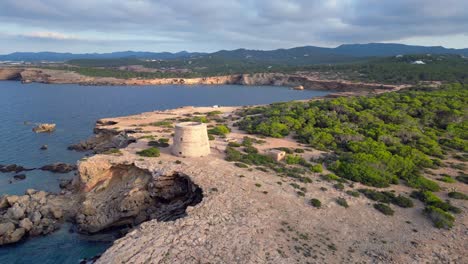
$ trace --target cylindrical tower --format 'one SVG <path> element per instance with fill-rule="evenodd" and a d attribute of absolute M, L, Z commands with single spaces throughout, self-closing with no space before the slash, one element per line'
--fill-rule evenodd
<path fill-rule="evenodd" d="M 210 154 L 210 148 L 206 124 L 197 122 L 185 122 L 176 124 L 175 129 L 175 134 L 174 134 L 172 150 L 173 155 L 181 157 L 199 157 L 206 156 Z"/>

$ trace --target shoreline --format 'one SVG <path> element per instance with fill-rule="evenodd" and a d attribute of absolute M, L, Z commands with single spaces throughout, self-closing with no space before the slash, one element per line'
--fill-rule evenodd
<path fill-rule="evenodd" d="M 134 225 L 133 229 L 104 252 L 97 263 L 123 263 L 131 261 L 144 263 L 150 256 L 155 263 L 190 263 L 202 260 L 213 262 L 264 262 L 287 263 L 308 261 L 310 257 L 297 252 L 296 247 L 306 245 L 303 250 L 318 255 L 317 261 L 324 263 L 338 259 L 342 262 L 361 262 L 384 261 L 400 263 L 439 259 L 429 254 L 435 251 L 441 252 L 443 257 L 456 259 L 463 246 L 463 238 L 450 239 L 451 235 L 460 234 L 464 226 L 460 224 L 440 238 L 440 245 L 450 244 L 451 249 L 432 243 L 433 239 L 441 234 L 419 212 L 422 207 L 418 204 L 414 210 L 395 208 L 398 217 L 389 218 L 375 211 L 365 197 L 349 198 L 326 181 L 321 181 L 317 174 L 312 175 L 313 183 L 306 184 L 309 194 L 323 202 L 323 209 L 314 209 L 291 187 L 298 182 L 290 178 L 281 178 L 270 172 L 242 169 L 224 160 L 224 151 L 229 141 L 241 142 L 245 135 L 268 143 L 255 145 L 261 153 L 275 147 L 307 148 L 291 138 L 262 138 L 248 134 L 233 127 L 235 112 L 242 106 L 222 107 L 196 107 L 186 106 L 169 110 L 148 112 L 126 116 L 104 118 L 97 121 L 94 129 L 96 136 L 116 145 L 102 145 L 99 140 L 84 145 L 94 149 L 102 147 L 102 152 L 78 161 L 79 173 L 69 188 L 76 190 L 74 219 L 82 231 L 93 233 L 111 227 L 116 223 Z M 207 115 L 214 111 L 220 111 L 219 118 L 230 124 L 232 131 L 226 139 L 220 138 L 210 141 L 212 154 L 201 158 L 183 158 L 171 156 L 169 148 L 161 148 L 161 156 L 157 158 L 143 158 L 136 153 L 149 146 L 152 141 L 164 138 L 172 139 L 172 129 L 155 123 L 169 120 L 173 123 L 200 115 Z M 163 204 L 163 210 L 148 214 L 144 201 L 148 198 L 170 201 L 169 206 Z M 185 179 L 191 190 L 202 190 L 202 198 L 191 193 L 177 193 L 181 179 Z M 352 209 L 343 209 L 336 205 L 334 197 L 347 197 Z M 306 150 L 305 157 L 309 159 L 324 153 L 316 150 Z M 408 193 L 412 190 L 405 186 L 393 186 L 398 193 Z M 362 234 L 368 234 L 370 241 L 361 241 Z M 177 212 L 177 219 L 171 214 L 175 208 Z M 295 236 L 299 236 L 299 243 L 294 242 Z M 222 122 L 213 119 L 212 125 Z M 365 187 L 355 182 L 356 188 Z M 312 100 L 324 100 L 323 96 Z M 116 148 L 117 152 L 106 152 Z M 414 246 L 414 241 L 418 241 L 418 247 Z M 410 218 L 411 223 L 404 222 Z"/>
<path fill-rule="evenodd" d="M 191 78 L 170 78 L 148 79 L 121 79 L 110 77 L 92 77 L 81 75 L 71 71 L 57 70 L 34 68 L 14 68 L 4 67 L 0 69 L 0 80 L 7 80 L 20 81 L 26 84 L 33 82 L 51 84 L 73 84 L 95 86 L 112 86 L 116 85 L 129 86 L 173 85 L 234 85 L 257 86 L 267 85 L 274 86 L 280 86 L 310 90 L 323 90 L 357 94 L 362 93 L 380 93 L 388 91 L 396 91 L 410 86 L 408 85 L 390 85 L 374 83 L 353 82 L 342 80 L 326 80 L 320 79 L 313 74 L 256 73 L 252 74 L 237 74 L 222 76 Z"/>

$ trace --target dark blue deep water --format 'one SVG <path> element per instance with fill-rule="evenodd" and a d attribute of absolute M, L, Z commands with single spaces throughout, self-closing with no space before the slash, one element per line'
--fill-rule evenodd
<path fill-rule="evenodd" d="M 177 86 L 173 85 L 163 86 L 93 86 L 34 84 L 23 85 L 19 82 L 0 82 L 0 164 L 16 164 L 28 167 L 36 167 L 56 162 L 74 163 L 85 154 L 66 150 L 68 145 L 84 140 L 91 135 L 96 120 L 100 118 L 127 115 L 156 110 L 170 109 L 182 106 L 241 105 L 263 104 L 275 102 L 303 99 L 326 95 L 324 91 L 297 91 L 282 87 L 259 86 L 252 87 L 231 85 L 215 86 Z M 96 242 L 95 239 L 68 232 L 69 227 L 63 226 L 60 230 L 49 236 L 31 239 L 17 245 L 0 248 L 0 263 L 78 263 L 79 259 L 91 257 L 104 251 L 111 244 L 107 242 Z M 73 175 L 60 175 L 37 171 L 26 172 L 27 180 L 9 182 L 14 174 L 0 174 L 0 194 L 23 194 L 27 188 L 31 188 L 55 192 L 59 190 L 59 180 Z M 31 131 L 34 123 L 57 123 L 57 130 L 50 134 L 36 134 Z M 48 150 L 39 150 L 43 144 L 48 145 Z"/>

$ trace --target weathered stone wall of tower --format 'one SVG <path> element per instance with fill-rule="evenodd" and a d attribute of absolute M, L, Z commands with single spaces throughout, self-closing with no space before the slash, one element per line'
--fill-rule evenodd
<path fill-rule="evenodd" d="M 176 124 L 175 128 L 175 132 L 173 140 L 172 152 L 175 156 L 186 157 L 200 157 L 205 156 L 210 154 L 210 148 L 206 124 L 195 122 L 186 122 L 182 123 Z"/>

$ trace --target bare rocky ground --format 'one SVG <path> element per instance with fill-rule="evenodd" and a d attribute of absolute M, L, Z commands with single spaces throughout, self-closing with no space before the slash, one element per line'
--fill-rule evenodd
<path fill-rule="evenodd" d="M 468 221 L 466 200 L 452 200 L 453 204 L 464 211 L 456 216 L 455 226 L 450 230 L 438 229 L 422 214 L 423 204 L 415 200 L 415 207 L 406 209 L 394 207 L 394 216 L 385 216 L 373 208 L 373 202 L 362 196 L 353 198 L 344 191 L 361 188 L 360 184 L 346 184 L 344 190 L 336 190 L 331 182 L 323 181 L 318 174 L 311 173 L 312 183 L 302 183 L 290 178 L 279 177 L 272 171 L 265 172 L 254 169 L 239 168 L 223 159 L 227 141 L 239 140 L 246 135 L 234 129 L 225 139 L 219 138 L 211 142 L 212 155 L 200 158 L 180 158 L 170 155 L 170 148 L 161 148 L 161 156 L 156 158 L 140 157 L 136 152 L 147 147 L 150 140 L 171 137 L 172 128 L 150 124 L 162 120 L 184 118 L 189 114 L 222 111 L 227 118 L 237 108 L 193 108 L 187 107 L 168 111 L 145 113 L 133 116 L 100 120 L 96 129 L 103 131 L 132 131 L 131 135 L 137 141 L 118 151 L 108 151 L 79 162 L 81 188 L 86 191 L 88 206 L 82 206 L 80 218 L 85 229 L 98 219 L 107 219 L 109 214 L 101 214 L 95 209 L 103 206 L 97 197 L 113 197 L 110 186 L 118 179 L 128 179 L 118 184 L 119 198 L 130 196 L 133 202 L 140 192 L 143 201 L 147 195 L 152 199 L 141 209 L 148 214 L 141 217 L 141 224 L 124 237 L 118 240 L 103 254 L 97 263 L 468 263 Z M 265 144 L 255 145 L 260 151 L 275 147 L 306 148 L 289 139 L 267 139 Z M 171 183 L 169 189 L 163 189 L 165 178 L 175 174 L 185 176 L 185 185 Z M 446 189 L 456 188 L 459 192 L 468 193 L 468 188 L 463 183 L 440 183 Z M 169 204 L 150 202 L 162 191 L 168 195 Z M 389 188 L 407 196 L 412 190 L 404 186 L 393 186 Z M 310 198 L 318 198 L 323 204 L 319 210 L 309 204 Z M 335 203 L 338 197 L 346 198 L 350 208 L 345 208 Z M 297 184 L 305 188 L 305 196 L 300 196 L 291 183 Z M 322 154 L 315 150 L 306 150 L 303 156 L 308 158 Z M 201 189 L 203 197 L 201 201 L 186 193 L 197 193 Z M 130 211 L 125 207 L 114 220 L 119 219 Z M 173 208 L 177 211 L 175 219 L 168 219 Z M 125 172 L 118 173 L 114 169 L 128 166 Z M 126 204 L 122 198 L 112 208 Z M 143 185 L 135 185 L 134 180 L 145 181 Z M 448 174 L 456 174 L 455 170 L 446 168 Z M 140 206 L 145 202 L 136 202 Z M 448 198 L 439 193 L 442 198 Z"/>

